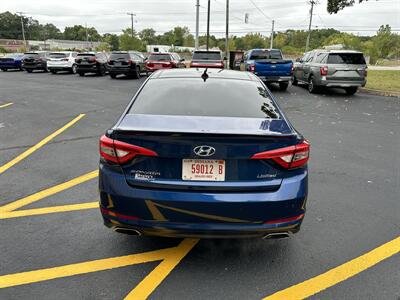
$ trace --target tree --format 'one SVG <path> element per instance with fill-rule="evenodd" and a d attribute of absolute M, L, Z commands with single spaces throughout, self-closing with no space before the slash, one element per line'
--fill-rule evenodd
<path fill-rule="evenodd" d="M 327 10 L 330 14 L 335 13 L 335 14 L 340 10 L 344 9 L 346 7 L 353 6 L 356 1 L 357 0 L 328 0 L 327 5 Z M 366 1 L 369 1 L 367 0 L 358 0 L 359 3 Z"/>
<path fill-rule="evenodd" d="M 119 50 L 119 39 L 118 35 L 114 34 L 107 33 L 105 34 L 104 34 L 102 39 L 103 41 L 104 42 L 109 44 L 110 45 L 110 49 L 113 51 Z"/>
<path fill-rule="evenodd" d="M 132 50 L 141 51 L 145 51 L 146 48 L 145 45 L 140 39 L 135 36 L 136 34 L 132 37 L 131 32 L 132 32 L 130 28 L 123 30 L 123 34 L 119 37 L 119 40 L 120 50 L 126 50 L 124 51 Z"/>
<path fill-rule="evenodd" d="M 79 40 L 83 41 L 86 40 L 86 32 L 87 30 L 88 40 L 91 41 L 99 41 L 101 38 L 100 34 L 97 31 L 94 27 L 89 27 L 87 28 L 81 25 L 75 25 L 71 27 L 65 27 L 64 34 L 64 39 L 71 40 Z"/>
<path fill-rule="evenodd" d="M 63 35 L 62 34 L 60 30 L 54 25 L 54 24 L 48 23 L 44 25 L 41 25 L 44 32 L 44 37 L 45 35 L 46 39 L 61 39 Z"/>
<path fill-rule="evenodd" d="M 150 28 L 146 28 L 141 31 L 140 31 L 138 35 L 139 35 L 140 39 L 148 45 L 155 44 L 157 43 L 156 31 L 154 29 Z"/>

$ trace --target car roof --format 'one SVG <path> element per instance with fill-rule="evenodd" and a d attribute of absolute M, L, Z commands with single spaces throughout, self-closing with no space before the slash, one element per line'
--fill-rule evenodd
<path fill-rule="evenodd" d="M 221 51 L 215 50 L 195 50 L 194 53 L 221 53 Z"/>
<path fill-rule="evenodd" d="M 204 74 L 205 68 L 175 68 L 177 69 L 159 70 L 152 74 L 150 78 L 152 79 L 175 78 L 200 78 Z M 253 74 L 249 72 L 237 71 L 233 70 L 221 69 L 215 69 L 211 68 L 207 70 L 208 78 L 231 79 L 239 80 L 256 81 L 260 80 Z"/>

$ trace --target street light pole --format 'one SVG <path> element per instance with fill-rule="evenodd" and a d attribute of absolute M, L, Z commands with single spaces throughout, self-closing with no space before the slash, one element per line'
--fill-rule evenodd
<path fill-rule="evenodd" d="M 210 18 L 210 0 L 208 0 L 208 4 L 207 19 L 207 30 L 206 45 L 206 49 L 208 52 L 209 48 L 209 34 Z"/>
<path fill-rule="evenodd" d="M 225 48 L 226 64 L 226 68 L 229 69 L 229 0 L 226 0 L 226 31 Z"/>
<path fill-rule="evenodd" d="M 195 49 L 198 50 L 199 46 L 199 14 L 200 0 L 197 0 L 196 3 L 196 28 L 195 45 Z"/>
<path fill-rule="evenodd" d="M 133 16 L 137 16 L 136 15 L 132 13 L 128 13 L 126 14 L 131 16 L 131 37 L 133 38 L 134 37 L 133 30 L 133 22 L 134 24 L 133 20 Z"/>
<path fill-rule="evenodd" d="M 273 19 L 272 21 L 272 27 L 270 41 L 270 49 L 274 48 L 273 47 L 274 33 L 274 25 L 275 21 Z"/>

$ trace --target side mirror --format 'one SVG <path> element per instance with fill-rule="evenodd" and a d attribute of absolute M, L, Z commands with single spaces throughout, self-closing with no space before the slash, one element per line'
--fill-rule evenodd
<path fill-rule="evenodd" d="M 178 61 L 182 62 L 185 61 L 185 60 L 186 59 L 182 58 Z"/>

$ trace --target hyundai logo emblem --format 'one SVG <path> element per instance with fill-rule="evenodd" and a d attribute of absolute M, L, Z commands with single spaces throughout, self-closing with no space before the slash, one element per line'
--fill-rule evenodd
<path fill-rule="evenodd" d="M 210 146 L 204 145 L 200 145 L 202 146 L 198 146 L 193 149 L 193 152 L 197 155 L 202 157 L 206 157 L 211 156 L 216 152 L 215 148 Z"/>

